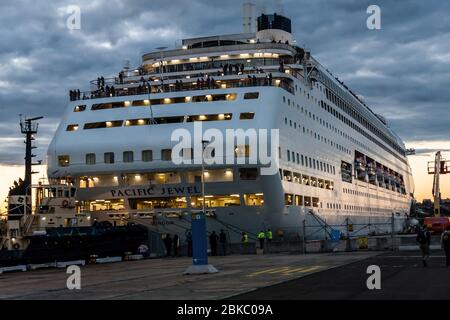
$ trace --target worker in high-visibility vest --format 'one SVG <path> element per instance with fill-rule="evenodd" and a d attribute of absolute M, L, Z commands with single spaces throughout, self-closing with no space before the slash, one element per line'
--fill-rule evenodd
<path fill-rule="evenodd" d="M 249 240 L 249 239 L 248 235 L 244 232 L 242 232 L 241 240 L 242 244 L 248 244 Z"/>
<path fill-rule="evenodd" d="M 269 230 L 268 228 L 267 233 L 267 237 L 269 244 L 273 239 L 273 234 L 270 228 Z"/>
<path fill-rule="evenodd" d="M 260 249 L 263 249 L 264 247 L 265 233 L 262 229 L 258 234 L 258 238 L 260 243 Z"/>

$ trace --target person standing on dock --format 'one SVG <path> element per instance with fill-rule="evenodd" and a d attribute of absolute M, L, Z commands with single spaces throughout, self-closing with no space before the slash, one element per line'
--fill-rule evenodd
<path fill-rule="evenodd" d="M 226 256 L 226 252 L 227 240 L 226 235 L 223 229 L 222 228 L 219 235 L 220 249 L 220 255 Z"/>
<path fill-rule="evenodd" d="M 213 231 L 210 236 L 209 238 L 211 253 L 212 256 L 217 256 L 217 251 L 218 237 L 215 231 Z"/>
<path fill-rule="evenodd" d="M 267 233 L 267 238 L 269 243 L 271 243 L 273 239 L 273 233 L 270 228 L 269 230 L 268 228 Z"/>
<path fill-rule="evenodd" d="M 179 240 L 179 236 L 176 234 L 175 234 L 173 239 L 173 243 L 174 255 L 176 257 L 178 256 Z"/>
<path fill-rule="evenodd" d="M 191 231 L 187 231 L 186 234 L 186 241 L 188 249 L 187 249 L 189 258 L 190 257 L 192 257 L 193 253 L 193 248 L 192 235 Z"/>
<path fill-rule="evenodd" d="M 170 235 L 171 234 L 167 234 L 165 239 L 164 240 L 165 245 L 166 249 L 166 254 L 167 256 L 171 256 L 172 246 L 172 239 Z"/>
<path fill-rule="evenodd" d="M 261 230 L 258 235 L 258 239 L 260 244 L 260 249 L 264 249 L 265 233 L 263 230 Z"/>
<path fill-rule="evenodd" d="M 449 267 L 450 267 L 450 225 L 448 225 L 446 229 L 446 231 L 444 231 L 441 237 L 441 247 L 444 249 L 446 258 L 446 266 Z"/>
<path fill-rule="evenodd" d="M 431 235 L 427 228 L 428 227 L 424 224 L 421 229 L 418 233 L 416 239 L 416 240 L 419 244 L 422 255 L 422 259 L 423 267 L 427 267 L 427 263 L 429 258 L 430 251 Z"/>
<path fill-rule="evenodd" d="M 249 242 L 249 238 L 247 233 L 243 232 L 242 231 L 241 242 L 243 244 L 248 244 Z"/>

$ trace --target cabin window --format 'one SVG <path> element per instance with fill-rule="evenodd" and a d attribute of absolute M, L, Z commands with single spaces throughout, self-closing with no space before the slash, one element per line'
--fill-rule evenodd
<path fill-rule="evenodd" d="M 305 196 L 304 199 L 304 205 L 308 207 L 311 207 L 312 203 L 311 202 L 311 197 L 307 196 Z"/>
<path fill-rule="evenodd" d="M 78 124 L 70 124 L 72 125 L 68 125 L 66 130 L 69 131 L 74 131 L 78 130 L 79 127 Z"/>
<path fill-rule="evenodd" d="M 252 112 L 247 112 L 245 113 L 241 113 L 240 116 L 240 120 L 249 120 L 254 119 L 254 115 L 256 115 Z"/>
<path fill-rule="evenodd" d="M 294 199 L 292 194 L 285 194 L 285 205 L 293 205 L 293 199 Z"/>
<path fill-rule="evenodd" d="M 106 152 L 108 153 L 104 153 L 104 163 L 109 164 L 113 164 L 115 161 L 114 157 L 114 153 L 112 152 Z"/>
<path fill-rule="evenodd" d="M 259 97 L 259 92 L 248 92 L 244 94 L 244 99 L 258 99 Z"/>
<path fill-rule="evenodd" d="M 240 168 L 239 171 L 240 179 L 243 180 L 256 180 L 258 176 L 258 169 L 256 168 Z"/>
<path fill-rule="evenodd" d="M 212 207 L 224 207 L 239 206 L 241 205 L 240 198 L 240 194 L 232 194 L 228 195 L 205 195 L 205 207 L 209 208 Z M 195 208 L 201 208 L 203 205 L 203 197 L 199 196 L 191 196 L 191 206 Z"/>
<path fill-rule="evenodd" d="M 164 161 L 171 161 L 172 159 L 172 150 L 170 149 L 163 149 L 161 152 L 161 159 Z"/>
<path fill-rule="evenodd" d="M 86 110 L 86 105 L 79 105 L 74 108 L 74 112 L 81 112 Z"/>
<path fill-rule="evenodd" d="M 142 153 L 142 161 L 145 162 L 149 162 L 153 161 L 153 154 L 152 150 L 143 150 Z"/>
<path fill-rule="evenodd" d="M 66 167 L 70 165 L 70 156 L 68 155 L 59 155 L 58 158 L 58 163 L 59 167 Z"/>
<path fill-rule="evenodd" d="M 299 195 L 295 195 L 295 205 L 298 206 L 303 206 L 303 196 Z"/>
<path fill-rule="evenodd" d="M 96 163 L 96 157 L 95 153 L 88 153 L 90 154 L 86 154 L 86 164 L 89 165 L 95 165 Z"/>
<path fill-rule="evenodd" d="M 130 163 L 134 161 L 134 155 L 133 151 L 126 151 L 124 152 L 123 153 L 123 162 Z"/>
<path fill-rule="evenodd" d="M 254 194 L 244 194 L 245 205 L 248 206 L 262 206 L 264 203 L 264 197 L 263 193 L 258 193 Z"/>

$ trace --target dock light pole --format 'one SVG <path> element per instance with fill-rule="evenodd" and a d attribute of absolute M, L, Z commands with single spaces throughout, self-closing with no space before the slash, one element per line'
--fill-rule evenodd
<path fill-rule="evenodd" d="M 193 260 L 192 265 L 185 270 L 183 274 L 198 274 L 217 273 L 218 271 L 214 266 L 208 263 L 207 240 L 207 233 L 205 213 L 205 198 L 204 165 L 204 154 L 206 146 L 209 141 L 202 141 L 202 154 L 201 158 L 202 164 L 202 212 L 199 213 L 191 214 L 191 218 L 193 247 Z"/>

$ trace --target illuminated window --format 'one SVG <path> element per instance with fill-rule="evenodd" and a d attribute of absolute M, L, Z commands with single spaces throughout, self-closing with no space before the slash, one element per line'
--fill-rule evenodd
<path fill-rule="evenodd" d="M 70 156 L 68 155 L 59 155 L 58 158 L 58 165 L 61 167 L 66 167 L 70 165 Z"/>
<path fill-rule="evenodd" d="M 86 110 L 86 105 L 79 105 L 74 108 L 74 112 L 81 112 Z"/>
<path fill-rule="evenodd" d="M 204 172 L 205 181 L 206 183 L 211 182 L 232 182 L 234 178 L 232 169 L 215 169 L 213 170 L 208 170 Z M 187 181 L 190 183 L 201 183 L 202 179 L 201 180 L 202 174 L 201 170 L 197 170 L 199 171 L 189 171 L 187 174 Z"/>
<path fill-rule="evenodd" d="M 285 205 L 293 205 L 293 199 L 294 199 L 292 194 L 285 194 Z"/>
<path fill-rule="evenodd" d="M 295 195 L 295 205 L 298 206 L 303 206 L 303 196 L 299 195 Z"/>
<path fill-rule="evenodd" d="M 168 209 L 172 208 L 177 209 L 187 208 L 187 202 L 186 197 L 161 197 L 157 198 L 130 198 L 129 200 L 130 208 L 134 210 L 157 209 Z"/>
<path fill-rule="evenodd" d="M 220 207 L 239 206 L 241 205 L 240 201 L 240 197 L 239 194 L 233 194 L 229 195 L 206 195 L 205 198 L 205 206 L 209 208 L 212 207 Z M 201 208 L 203 204 L 203 198 L 200 196 L 193 196 L 195 197 L 191 197 L 191 203 L 192 207 L 199 208 Z"/>
<path fill-rule="evenodd" d="M 248 145 L 240 145 L 235 147 L 235 157 L 249 157 L 250 155 L 250 146 Z"/>
<path fill-rule="evenodd" d="M 112 152 L 106 152 L 108 153 L 104 153 L 104 163 L 109 164 L 113 164 L 115 161 L 114 157 L 114 153 Z"/>
<path fill-rule="evenodd" d="M 259 193 L 255 194 L 244 194 L 245 205 L 248 206 L 260 206 L 264 205 L 264 197 L 262 193 Z"/>
<path fill-rule="evenodd" d="M 142 161 L 145 162 L 149 162 L 153 161 L 153 154 L 152 150 L 143 150 L 142 153 Z"/>
<path fill-rule="evenodd" d="M 304 199 L 304 205 L 308 207 L 311 207 L 311 197 L 307 196 L 305 196 Z"/>
<path fill-rule="evenodd" d="M 96 157 L 95 153 L 88 153 L 90 154 L 86 154 L 86 164 L 89 165 L 95 165 L 96 163 Z"/>
<path fill-rule="evenodd" d="M 72 125 L 68 125 L 66 130 L 69 131 L 74 131 L 78 130 L 79 127 L 78 124 L 70 124 Z"/>
<path fill-rule="evenodd" d="M 104 128 L 121 127 L 123 123 L 123 121 L 121 120 L 118 120 L 114 121 L 108 121 L 91 123 L 87 123 L 84 125 L 84 129 L 97 129 Z"/>
<path fill-rule="evenodd" d="M 124 152 L 123 153 L 123 162 L 129 163 L 134 161 L 134 155 L 133 151 L 126 151 Z"/>
<path fill-rule="evenodd" d="M 313 207 L 319 207 L 319 198 L 313 197 L 312 199 L 312 203 Z"/>

